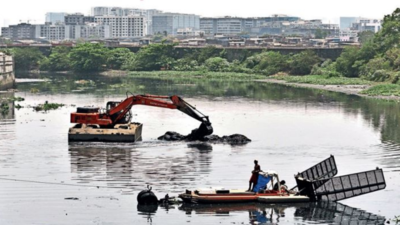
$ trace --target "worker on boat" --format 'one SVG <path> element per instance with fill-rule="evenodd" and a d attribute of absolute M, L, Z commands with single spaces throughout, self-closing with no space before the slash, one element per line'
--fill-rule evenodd
<path fill-rule="evenodd" d="M 280 181 L 280 187 L 282 192 L 286 192 L 289 193 L 288 188 L 285 184 L 286 184 L 285 180 L 281 180 L 283 181 Z M 273 188 L 273 190 L 277 191 L 279 190 L 279 186 L 278 183 L 276 183 Z"/>
<path fill-rule="evenodd" d="M 257 160 L 254 160 L 254 164 L 255 164 L 253 172 L 252 170 L 252 175 L 249 181 L 249 189 L 246 191 L 252 191 L 256 185 L 258 180 L 259 173 L 261 170 L 260 165 L 259 165 Z"/>

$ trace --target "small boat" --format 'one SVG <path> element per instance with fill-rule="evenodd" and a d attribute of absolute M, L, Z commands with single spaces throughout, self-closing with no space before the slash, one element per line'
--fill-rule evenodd
<path fill-rule="evenodd" d="M 334 202 L 354 197 L 385 189 L 386 185 L 383 170 L 379 168 L 373 170 L 340 176 L 335 175 L 338 173 L 334 156 L 330 157 L 302 172 L 295 175 L 297 186 L 289 190 L 285 186 L 281 186 L 278 175 L 275 171 L 260 172 L 257 183 L 252 191 L 238 190 L 229 190 L 222 188 L 218 188 L 198 189 L 193 191 L 189 190 L 179 196 L 184 202 L 189 203 L 201 204 L 232 203 L 258 202 L 265 203 L 287 203 L 314 202 L 324 200 Z M 293 191 L 297 188 L 298 191 Z"/>
<path fill-rule="evenodd" d="M 192 191 L 188 190 L 184 193 L 179 195 L 179 196 L 184 202 L 189 203 L 213 204 L 218 203 L 238 203 L 253 202 L 276 203 L 286 203 L 309 202 L 310 198 L 306 196 L 297 195 L 286 190 L 281 187 L 278 174 L 273 171 L 269 171 L 265 172 L 260 172 L 258 182 L 253 191 L 239 190 L 228 190 L 223 188 L 219 188 L 199 189 Z M 278 188 L 274 190 L 275 183 Z"/>

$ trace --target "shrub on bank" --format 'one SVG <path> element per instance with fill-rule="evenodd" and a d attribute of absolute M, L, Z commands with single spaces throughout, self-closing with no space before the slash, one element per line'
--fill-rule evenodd
<path fill-rule="evenodd" d="M 364 94 L 371 96 L 400 96 L 400 85 L 394 84 L 379 84 L 381 85 L 377 85 L 370 88 L 359 93 Z"/>

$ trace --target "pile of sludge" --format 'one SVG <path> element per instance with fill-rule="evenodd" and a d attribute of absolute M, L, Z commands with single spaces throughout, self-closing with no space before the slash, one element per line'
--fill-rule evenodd
<path fill-rule="evenodd" d="M 195 137 L 191 134 L 187 135 L 183 135 L 176 132 L 168 131 L 163 135 L 158 138 L 158 140 L 171 141 L 200 141 L 212 143 L 216 143 L 236 145 L 246 144 L 250 142 L 251 142 L 251 140 L 245 136 L 240 134 L 235 134 L 227 136 L 223 136 L 221 137 L 217 135 L 210 135 L 202 137 Z"/>

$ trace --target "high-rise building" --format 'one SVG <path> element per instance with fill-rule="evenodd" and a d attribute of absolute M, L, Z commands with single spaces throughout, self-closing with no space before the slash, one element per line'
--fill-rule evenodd
<path fill-rule="evenodd" d="M 147 31 L 146 29 L 145 18 L 140 16 L 96 16 L 95 19 L 95 23 L 102 25 L 109 25 L 111 30 L 111 37 L 114 38 L 123 38 L 138 37 L 145 36 Z"/>
<path fill-rule="evenodd" d="M 91 10 L 91 16 L 140 16 L 145 18 L 146 28 L 146 34 L 152 34 L 152 17 L 157 14 L 162 13 L 162 11 L 153 9 L 143 9 L 131 8 L 109 7 L 93 7 Z"/>
<path fill-rule="evenodd" d="M 61 13 L 55 12 L 48 12 L 47 14 L 46 12 L 46 17 L 45 21 L 46 23 L 57 24 L 65 23 L 65 17 L 67 14 L 68 13 L 64 13 L 60 12 Z"/>
<path fill-rule="evenodd" d="M 207 34 L 214 34 L 233 35 L 238 34 L 243 32 L 252 33 L 254 29 L 252 28 L 258 28 L 266 24 L 273 24 L 292 23 L 300 20 L 300 18 L 291 16 L 283 15 L 273 15 L 269 17 L 258 17 L 250 18 L 232 17 L 210 18 L 211 17 L 200 18 L 200 30 L 203 30 Z"/>
<path fill-rule="evenodd" d="M 179 29 L 183 29 L 190 28 L 194 30 L 199 30 L 200 28 L 200 18 L 198 15 L 190 14 L 167 13 L 162 13 L 160 14 L 154 15 L 152 21 L 153 28 L 152 29 L 153 34 L 155 34 L 177 35 L 178 28 Z"/>
<path fill-rule="evenodd" d="M 22 24 L 15 25 L 11 25 L 8 27 L 4 27 L 1 29 L 2 33 L 2 36 L 14 40 L 34 39 L 35 37 L 35 26 L 27 23 L 20 23 Z"/>
<path fill-rule="evenodd" d="M 73 14 L 67 14 L 65 17 L 65 24 L 68 25 L 83 25 L 87 23 L 93 23 L 94 21 L 94 17 L 90 16 L 84 16 L 84 15 L 80 13 L 77 13 Z"/>
<path fill-rule="evenodd" d="M 59 41 L 71 39 L 70 31 L 70 27 L 69 25 L 59 24 L 54 25 L 52 24 L 46 24 L 44 25 L 36 25 L 36 30 L 35 37 L 39 39 L 43 39 L 51 41 Z"/>

